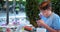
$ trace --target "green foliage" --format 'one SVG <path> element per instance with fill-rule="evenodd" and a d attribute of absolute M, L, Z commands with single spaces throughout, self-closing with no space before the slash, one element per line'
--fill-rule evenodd
<path fill-rule="evenodd" d="M 37 0 L 39 3 L 40 4 L 45 0 Z"/>
<path fill-rule="evenodd" d="M 26 12 L 27 16 L 29 19 L 31 24 L 32 24 L 36 27 L 37 26 L 35 16 L 37 19 L 39 11 L 38 8 L 38 1 L 36 0 L 26 0 Z"/>
<path fill-rule="evenodd" d="M 5 4 L 4 0 L 0 0 L 0 4 L 3 8 L 4 2 Z"/>
<path fill-rule="evenodd" d="M 56 14 L 60 15 L 60 0 L 52 0 L 51 3 L 52 1 L 52 6 L 55 13 L 58 13 Z"/>

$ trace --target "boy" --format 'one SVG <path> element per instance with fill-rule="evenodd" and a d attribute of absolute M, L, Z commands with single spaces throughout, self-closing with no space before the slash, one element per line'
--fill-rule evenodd
<path fill-rule="evenodd" d="M 37 23 L 39 26 L 42 26 L 47 29 L 47 32 L 60 32 L 60 17 L 56 14 L 53 12 L 52 13 L 52 8 L 49 2 L 48 1 L 44 1 L 46 2 L 42 2 L 39 6 L 39 9 L 41 13 L 39 16 L 41 17 L 41 20 L 38 20 Z"/>

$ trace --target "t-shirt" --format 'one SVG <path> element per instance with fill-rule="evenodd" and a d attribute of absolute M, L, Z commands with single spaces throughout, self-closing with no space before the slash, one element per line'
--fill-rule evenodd
<path fill-rule="evenodd" d="M 60 30 L 60 18 L 57 14 L 53 13 L 47 18 L 45 17 L 41 14 L 39 14 L 40 18 L 50 27 L 56 30 Z M 48 30 L 46 31 L 48 32 Z"/>

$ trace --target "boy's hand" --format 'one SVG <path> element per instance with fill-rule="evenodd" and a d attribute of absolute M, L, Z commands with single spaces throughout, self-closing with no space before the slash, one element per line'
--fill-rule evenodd
<path fill-rule="evenodd" d="M 37 22 L 38 26 L 45 26 L 45 24 L 43 20 L 38 20 Z"/>

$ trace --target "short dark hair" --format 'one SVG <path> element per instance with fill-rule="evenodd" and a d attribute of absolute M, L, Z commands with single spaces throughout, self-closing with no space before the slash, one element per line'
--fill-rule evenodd
<path fill-rule="evenodd" d="M 49 8 L 50 6 L 51 8 L 51 3 L 47 1 L 45 1 L 40 4 L 39 5 L 39 9 L 41 10 L 45 10 Z"/>

